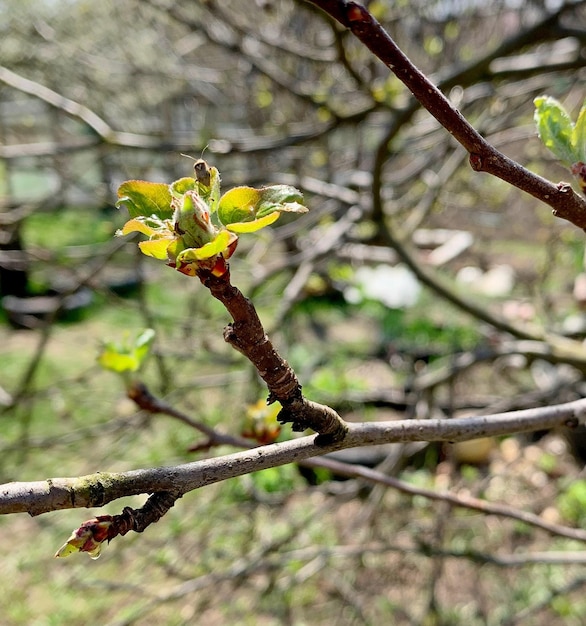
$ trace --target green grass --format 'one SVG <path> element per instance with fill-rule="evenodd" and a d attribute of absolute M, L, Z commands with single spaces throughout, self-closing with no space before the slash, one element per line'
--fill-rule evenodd
<path fill-rule="evenodd" d="M 63 208 L 59 210 L 48 212 L 35 212 L 26 219 L 25 223 L 24 236 L 26 244 L 30 246 L 36 246 L 53 250 L 59 250 L 67 246 L 79 246 L 110 241 L 116 229 L 122 220 L 116 213 L 104 213 L 98 210 L 81 208 L 69 209 Z"/>

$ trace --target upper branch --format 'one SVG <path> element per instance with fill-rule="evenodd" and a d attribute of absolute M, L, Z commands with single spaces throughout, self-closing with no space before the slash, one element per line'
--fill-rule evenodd
<path fill-rule="evenodd" d="M 568 183 L 555 184 L 531 172 L 500 152 L 484 139 L 431 81 L 414 65 L 372 15 L 362 5 L 344 0 L 309 0 L 349 28 L 355 36 L 377 56 L 406 85 L 416 98 L 469 153 L 471 166 L 475 170 L 489 173 L 528 193 L 552 207 L 555 215 L 573 223 L 586 230 L 586 200 L 575 193 Z"/>

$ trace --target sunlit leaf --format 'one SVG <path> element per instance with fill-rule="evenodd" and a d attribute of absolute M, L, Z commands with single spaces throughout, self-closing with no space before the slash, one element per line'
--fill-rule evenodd
<path fill-rule="evenodd" d="M 123 227 L 116 234 L 124 236 L 134 232 L 139 232 L 146 235 L 150 237 L 158 231 L 144 221 L 139 219 L 131 219 L 125 223 Z"/>
<path fill-rule="evenodd" d="M 218 211 L 221 222 L 233 232 L 253 232 L 275 221 L 276 217 L 269 221 L 259 222 L 252 226 L 257 220 L 264 218 L 278 211 L 295 212 L 302 213 L 308 210 L 301 204 L 302 194 L 292 186 L 286 185 L 276 185 L 259 189 L 248 187 L 237 187 L 227 192 L 221 197 Z M 250 227 L 241 226 L 248 223 L 252 223 Z"/>
<path fill-rule="evenodd" d="M 159 239 L 154 239 L 147 241 L 142 241 L 138 243 L 139 247 L 143 254 L 161 260 L 165 260 L 168 258 L 167 251 L 171 241 L 165 238 L 161 238 Z"/>
<path fill-rule="evenodd" d="M 100 366 L 109 371 L 117 373 L 130 372 L 134 372 L 138 370 L 139 364 L 135 354 L 124 353 L 120 352 L 114 347 L 110 346 L 106 346 L 97 359 Z"/>
<path fill-rule="evenodd" d="M 256 217 L 260 218 L 276 210 L 288 212 L 305 213 L 309 210 L 301 204 L 303 197 L 300 191 L 289 185 L 273 185 L 275 186 L 264 187 L 259 190 L 260 197 L 257 209 Z"/>
<path fill-rule="evenodd" d="M 154 330 L 149 328 L 150 329 L 146 329 L 139 334 L 135 342 L 135 346 L 138 348 L 145 346 L 150 346 L 154 340 L 156 334 Z"/>
<path fill-rule="evenodd" d="M 178 198 L 184 194 L 187 191 L 196 189 L 196 180 L 191 177 L 185 177 L 171 183 L 170 188 L 171 195 Z"/>
<path fill-rule="evenodd" d="M 245 222 L 233 223 L 226 226 L 227 229 L 236 233 L 250 233 L 255 232 L 275 222 L 279 218 L 280 214 L 277 210 L 259 219 L 249 222 Z"/>
<path fill-rule="evenodd" d="M 150 353 L 151 348 L 155 338 L 155 331 L 152 329 L 146 329 L 141 333 L 139 334 L 135 341 L 134 348 L 134 352 L 139 368 Z"/>
<path fill-rule="evenodd" d="M 225 230 L 219 233 L 212 241 L 199 248 L 189 248 L 181 252 L 177 257 L 177 262 L 180 263 L 203 260 L 208 259 L 224 251 L 229 245 L 234 236 Z"/>
<path fill-rule="evenodd" d="M 140 250 L 146 255 L 166 262 L 170 266 L 187 275 L 194 276 L 201 270 L 210 271 L 217 275 L 223 275 L 228 269 L 226 262 L 235 251 L 238 240 L 237 233 L 251 233 L 274 223 L 282 212 L 304 213 L 308 209 L 301 204 L 302 194 L 292 186 L 286 185 L 269 186 L 259 189 L 243 186 L 232 189 L 220 197 L 220 176 L 218 170 L 200 159 L 196 161 L 196 178 L 186 177 L 173 182 L 168 186 L 140 181 L 129 181 L 121 186 L 119 204 L 125 203 L 129 205 L 132 217 L 117 234 L 124 235 L 138 231 L 150 239 L 139 243 Z"/>
<path fill-rule="evenodd" d="M 76 552 L 80 552 L 79 547 L 75 546 L 70 543 L 66 543 L 56 552 L 55 557 L 58 558 L 63 558 L 68 556 Z"/>
<path fill-rule="evenodd" d="M 155 183 L 147 181 L 135 180 L 123 182 L 118 189 L 118 196 L 119 200 L 115 203 L 117 207 L 124 205 L 127 209 L 131 218 L 142 216 L 146 216 L 155 215 L 162 219 L 168 219 L 172 217 L 171 201 L 172 199 L 168 184 L 161 183 Z"/>
<path fill-rule="evenodd" d="M 582 106 L 572 133 L 572 144 L 576 158 L 576 161 L 581 162 L 586 162 L 586 99 Z"/>
<path fill-rule="evenodd" d="M 104 344 L 97 360 L 102 368 L 118 373 L 131 372 L 137 372 L 148 355 L 155 336 L 155 331 L 152 329 L 146 329 L 139 334 L 134 340 L 127 339 L 123 344 L 119 344 L 108 342 Z"/>
<path fill-rule="evenodd" d="M 211 183 L 209 189 L 205 189 L 200 186 L 200 192 L 210 207 L 210 211 L 212 214 L 217 212 L 219 204 L 220 194 L 220 174 L 216 167 L 210 167 L 209 170 L 211 179 Z"/>
<path fill-rule="evenodd" d="M 218 208 L 218 216 L 223 225 L 251 221 L 256 218 L 257 206 L 260 200 L 260 195 L 259 190 L 249 187 L 242 186 L 233 188 L 227 192 L 220 198 Z"/>
<path fill-rule="evenodd" d="M 578 160 L 572 144 L 573 124 L 568 114 L 561 104 L 553 98 L 548 96 L 543 96 L 535 99 L 534 102 L 536 108 L 534 117 L 540 137 L 545 146 L 549 149 L 563 162 L 567 165 L 571 165 Z"/>

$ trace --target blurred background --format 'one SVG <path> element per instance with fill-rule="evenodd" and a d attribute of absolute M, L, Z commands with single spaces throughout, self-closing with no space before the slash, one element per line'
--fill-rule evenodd
<path fill-rule="evenodd" d="M 184 422 L 141 412 L 126 396 L 123 382 L 95 362 L 103 342 L 128 342 L 146 327 L 157 331 L 152 356 L 139 376 L 151 391 L 196 420 L 233 435 L 273 432 L 275 425 L 261 407 L 266 393 L 248 362 L 223 342 L 222 329 L 230 318 L 199 283 L 138 254 L 136 242 L 112 237 L 128 216 L 114 207 L 118 185 L 129 178 L 168 182 L 191 174 L 193 165 L 181 152 L 218 167 L 224 186 L 287 183 L 302 189 L 310 213 L 295 219 L 283 216 L 274 227 L 242 239 L 231 263 L 233 282 L 254 301 L 275 345 L 295 369 L 309 398 L 332 405 L 347 420 L 450 417 L 556 404 L 584 396 L 586 283 L 583 231 L 552 216 L 549 208 L 500 181 L 469 169 L 466 154 L 376 58 L 346 31 L 307 2 L 154 0 L 0 0 L 0 478 L 4 483 L 180 463 L 235 449 L 201 447 L 202 436 Z M 145 498 L 129 498 L 93 512 L 64 511 L 33 518 L 23 515 L 0 518 L 0 612 L 3 625 L 149 624 L 582 624 L 586 612 L 583 544 L 503 517 L 485 515 L 370 483 L 290 466 L 250 475 L 186 495 L 155 527 L 116 540 L 96 562 L 79 555 L 58 561 L 52 555 L 78 525 L 92 515 L 140 505 Z M 533 99 L 545 93 L 561 100 L 574 119 L 586 96 L 586 12 L 583 2 L 368 1 L 364 3 L 408 55 L 496 148 L 554 182 L 571 177 L 538 140 L 533 121 Z M 586 520 L 586 492 L 581 435 L 549 432 L 465 445 L 389 445 L 337 455 L 338 460 L 367 465 L 413 486 L 474 496 L 529 511 L 552 524 L 581 527 Z M 552 349 L 551 336 L 571 341 L 571 358 Z"/>

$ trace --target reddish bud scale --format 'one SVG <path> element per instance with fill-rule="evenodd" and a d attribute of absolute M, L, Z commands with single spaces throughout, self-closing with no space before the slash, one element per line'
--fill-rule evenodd
<path fill-rule="evenodd" d="M 481 171 L 482 167 L 482 158 L 479 154 L 473 153 L 471 153 L 469 157 L 469 161 L 471 166 L 474 171 Z"/>
<path fill-rule="evenodd" d="M 350 23 L 367 21 L 369 16 L 368 12 L 362 7 L 354 3 L 349 5 L 347 12 L 347 17 Z"/>
<path fill-rule="evenodd" d="M 577 162 L 572 165 L 571 170 L 572 174 L 576 177 L 581 188 L 582 192 L 586 194 L 586 163 L 582 162 Z"/>

